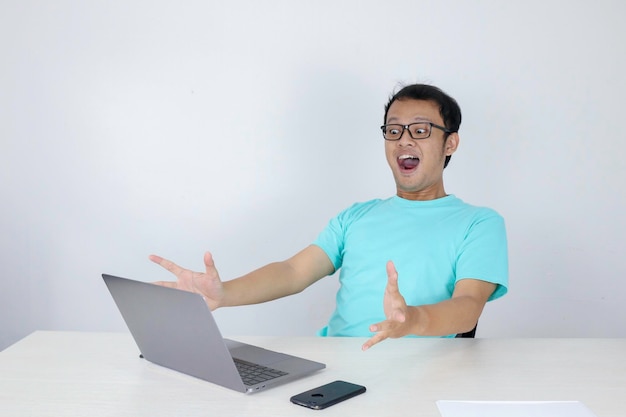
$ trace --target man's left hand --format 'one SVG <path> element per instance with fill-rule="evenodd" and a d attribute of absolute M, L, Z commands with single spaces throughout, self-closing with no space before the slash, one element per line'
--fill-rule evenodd
<path fill-rule="evenodd" d="M 409 317 L 410 311 L 405 301 L 404 297 L 400 294 L 398 284 L 398 274 L 392 261 L 389 261 L 386 266 L 388 281 L 384 296 L 383 303 L 386 320 L 370 326 L 370 331 L 377 333 L 362 346 L 362 350 L 366 350 L 374 345 L 388 338 L 398 338 L 409 334 L 410 326 L 410 322 Z"/>

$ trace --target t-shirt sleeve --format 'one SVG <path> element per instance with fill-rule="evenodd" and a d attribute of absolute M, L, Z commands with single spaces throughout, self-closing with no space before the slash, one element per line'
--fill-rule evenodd
<path fill-rule="evenodd" d="M 493 283 L 498 286 L 489 300 L 497 299 L 508 292 L 508 254 L 506 233 L 504 219 L 494 211 L 486 210 L 485 214 L 480 217 L 470 226 L 465 239 L 459 250 L 456 268 L 456 282 L 462 279 L 471 278 Z"/>
<path fill-rule="evenodd" d="M 361 218 L 373 207 L 381 200 L 372 200 L 364 203 L 356 203 L 342 211 L 335 217 L 331 219 L 323 231 L 319 234 L 317 238 L 313 243 L 321 248 L 328 256 L 336 270 L 340 269 L 343 263 L 343 259 L 345 251 L 346 234 L 352 223 Z"/>
<path fill-rule="evenodd" d="M 345 212 L 343 212 L 331 219 L 327 225 L 312 244 L 319 246 L 328 256 L 336 270 L 341 269 L 345 241 L 344 236 L 344 224 L 343 220 L 345 216 Z"/>

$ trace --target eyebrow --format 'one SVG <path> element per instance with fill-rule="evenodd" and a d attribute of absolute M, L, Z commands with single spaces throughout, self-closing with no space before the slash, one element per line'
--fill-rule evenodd
<path fill-rule="evenodd" d="M 430 119 L 424 116 L 415 116 L 409 124 L 413 123 L 428 122 L 434 123 Z M 395 117 L 388 117 L 386 123 L 389 124 L 394 121 L 394 124 L 402 124 L 398 122 L 399 118 Z"/>

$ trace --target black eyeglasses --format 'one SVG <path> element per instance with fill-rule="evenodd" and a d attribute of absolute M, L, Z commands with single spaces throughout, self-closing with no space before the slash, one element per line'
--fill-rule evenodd
<path fill-rule="evenodd" d="M 388 124 L 381 126 L 382 133 L 385 140 L 394 141 L 399 140 L 404 132 L 404 129 L 408 131 L 412 139 L 418 140 L 430 137 L 433 127 L 441 130 L 448 134 L 453 133 L 452 131 L 442 126 L 429 122 L 419 122 L 417 123 L 412 123 L 407 125 L 397 124 Z"/>

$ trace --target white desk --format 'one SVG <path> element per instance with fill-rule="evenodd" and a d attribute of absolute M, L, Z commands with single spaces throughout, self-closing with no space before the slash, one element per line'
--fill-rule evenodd
<path fill-rule="evenodd" d="M 388 340 L 366 352 L 360 352 L 362 338 L 318 338 L 248 337 L 235 339 L 325 362 L 328 368 L 309 377 L 256 394 L 245 395 L 160 367 L 138 358 L 138 350 L 129 333 L 36 332 L 0 353 L 0 417 L 38 416 L 75 416 L 86 417 L 109 416 L 220 416 L 339 416 L 440 416 L 435 400 L 580 400 L 599 417 L 626 417 L 626 339 L 410 339 Z M 368 390 L 365 394 L 321 411 L 314 411 L 289 403 L 291 395 L 331 381 L 341 379 L 365 385 Z"/>

